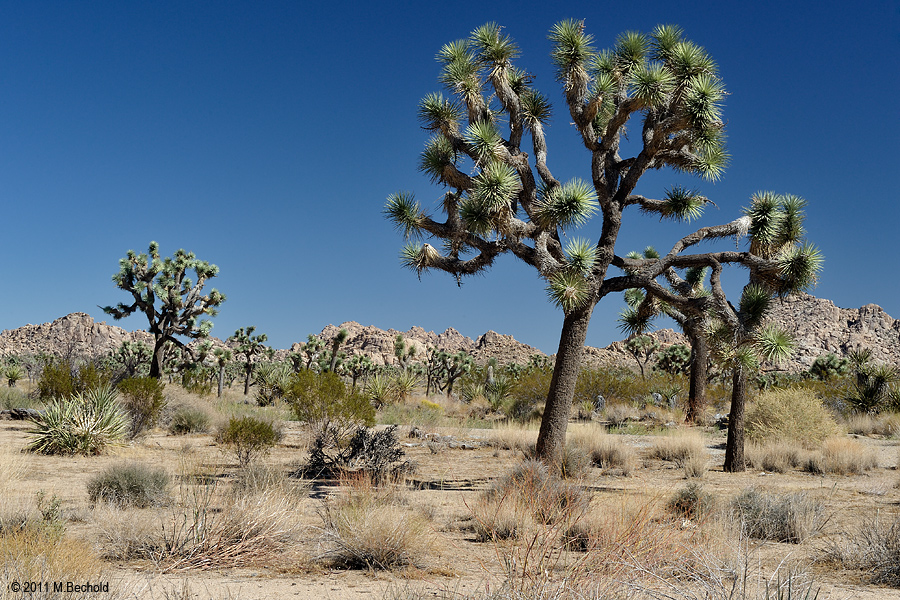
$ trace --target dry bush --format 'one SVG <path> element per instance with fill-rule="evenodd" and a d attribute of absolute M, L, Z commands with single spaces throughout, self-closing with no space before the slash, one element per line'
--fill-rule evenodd
<path fill-rule="evenodd" d="M 892 412 L 886 412 L 877 414 L 863 413 L 855 413 L 847 418 L 846 426 L 848 433 L 863 435 L 876 435 L 888 437 L 897 436 L 900 432 L 900 413 Z"/>
<path fill-rule="evenodd" d="M 335 565 L 349 568 L 390 569 L 412 565 L 421 566 L 434 545 L 431 523 L 420 513 L 409 508 L 401 494 L 391 486 L 376 486 L 368 477 L 355 477 L 342 482 L 347 491 L 340 498 L 325 502 L 320 514 L 323 520 L 322 542 L 326 549 L 320 558 L 327 558 Z"/>
<path fill-rule="evenodd" d="M 691 520 L 705 520 L 716 508 L 717 502 L 715 497 L 710 493 L 705 491 L 701 485 L 696 483 L 691 483 L 686 486 L 678 490 L 675 494 L 667 503 L 667 508 L 677 516 L 683 518 Z"/>
<path fill-rule="evenodd" d="M 120 463 L 108 467 L 88 481 L 87 486 L 88 495 L 91 502 L 105 501 L 125 506 L 144 507 L 161 504 L 167 501 L 170 478 L 165 469 L 153 467 L 139 463 Z"/>
<path fill-rule="evenodd" d="M 601 428 L 597 426 L 588 426 L 584 427 L 573 427 L 568 437 L 569 443 L 581 448 L 589 454 L 592 462 L 609 473 L 615 470 L 628 477 L 636 469 L 638 462 L 637 453 L 634 448 L 623 441 L 620 437 L 608 434 Z"/>
<path fill-rule="evenodd" d="M 571 524 L 586 512 L 590 499 L 581 487 L 567 483 L 552 473 L 543 462 L 527 459 L 496 480 L 492 486 L 482 494 L 472 508 L 474 519 L 473 527 L 477 540 L 486 541 L 536 535 L 547 537 L 546 526 L 550 528 L 560 527 L 562 523 Z"/>
<path fill-rule="evenodd" d="M 853 439 L 842 438 L 830 438 L 825 440 L 820 451 L 812 452 L 807 457 L 803 468 L 810 473 L 819 474 L 853 475 L 863 473 L 878 466 L 877 455 L 871 450 Z"/>
<path fill-rule="evenodd" d="M 604 415 L 610 427 L 621 427 L 631 420 L 637 420 L 639 416 L 638 412 L 631 404 L 617 403 L 609 403 L 604 411 Z"/>
<path fill-rule="evenodd" d="M 675 462 L 680 465 L 684 464 L 686 460 L 707 460 L 707 453 L 704 441 L 701 434 L 695 431 L 687 431 L 679 430 L 664 436 L 658 437 L 651 448 L 650 456 L 662 460 Z"/>
<path fill-rule="evenodd" d="M 692 454 L 680 461 L 680 463 L 684 470 L 686 478 L 703 478 L 707 472 L 709 467 L 709 459 L 706 452 L 699 454 Z"/>
<path fill-rule="evenodd" d="M 747 537 L 798 544 L 820 531 L 827 521 L 821 503 L 810 498 L 807 494 L 802 492 L 783 494 L 765 492 L 753 488 L 743 491 L 732 503 L 733 512 L 741 524 L 741 529 Z"/>
<path fill-rule="evenodd" d="M 538 432 L 537 430 L 513 423 L 507 423 L 494 429 L 490 435 L 493 444 L 497 447 L 503 449 L 521 452 L 527 457 L 533 456 L 535 449 Z"/>
<path fill-rule="evenodd" d="M 777 441 L 792 441 L 810 449 L 816 447 L 829 437 L 836 436 L 840 432 L 834 419 L 818 397 L 808 390 L 799 388 L 770 390 L 762 392 L 748 411 L 745 423 L 747 439 L 758 442 Z"/>
<path fill-rule="evenodd" d="M 745 456 L 747 461 L 753 468 L 768 472 L 782 473 L 801 466 L 807 453 L 801 446 L 787 441 L 777 441 L 765 443 L 748 443 L 745 449 Z"/>
<path fill-rule="evenodd" d="M 98 593 L 89 592 L 64 594 L 53 591 L 52 582 L 73 582 L 77 583 L 110 581 L 104 571 L 102 563 L 85 542 L 63 536 L 46 528 L 30 525 L 14 531 L 0 534 L 0 578 L 3 582 L 0 592 L 0 599 L 9 600 L 25 598 L 40 600 L 62 597 L 76 599 L 97 597 Z M 9 582 L 46 582 L 51 585 L 50 589 L 41 588 L 37 593 L 25 594 L 10 589 Z M 122 590 L 117 590 L 115 584 L 110 584 L 108 593 L 99 594 L 105 598 L 119 599 L 128 595 Z"/>
<path fill-rule="evenodd" d="M 562 477 L 568 479 L 577 478 L 583 478 L 588 472 L 593 461 L 590 453 L 579 446 L 570 443 L 563 447 L 559 457 L 558 472 Z"/>
<path fill-rule="evenodd" d="M 846 569 L 866 571 L 869 579 L 874 584 L 900 588 L 900 518 L 886 519 L 877 515 L 859 524 L 854 530 L 846 532 L 829 542 L 820 552 L 819 560 Z"/>
<path fill-rule="evenodd" d="M 25 458 L 23 454 L 15 450 L 7 445 L 5 445 L 0 448 L 0 494 L 4 494 L 7 490 L 11 491 L 17 482 L 25 472 Z"/>
<path fill-rule="evenodd" d="M 97 512 L 96 520 L 102 532 L 101 541 L 106 557 L 114 560 L 149 559 L 163 572 L 213 569 L 276 564 L 284 560 L 287 551 L 300 534 L 297 506 L 304 492 L 295 493 L 285 485 L 266 485 L 253 490 L 244 484 L 229 489 L 213 474 L 206 473 L 189 464 L 182 472 L 176 500 L 169 507 L 137 520 L 127 511 L 114 511 L 107 507 Z"/>

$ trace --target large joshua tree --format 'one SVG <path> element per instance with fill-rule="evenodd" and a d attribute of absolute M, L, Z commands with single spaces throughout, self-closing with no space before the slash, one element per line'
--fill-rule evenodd
<path fill-rule="evenodd" d="M 217 309 L 225 300 L 225 296 L 214 288 L 206 295 L 202 293 L 206 282 L 218 274 L 218 267 L 197 259 L 193 253 L 180 249 L 170 258 L 161 259 L 156 241 L 150 243 L 148 253 L 138 254 L 131 249 L 119 262 L 120 270 L 112 278 L 117 287 L 131 294 L 133 298 L 132 304 L 120 303 L 116 306 L 100 307 L 117 321 L 136 312 L 143 312 L 149 321 L 148 331 L 155 336 L 149 377 L 161 378 L 167 346 L 171 345 L 183 349 L 193 356 L 191 349 L 180 340 L 178 336 L 193 339 L 207 338 L 213 322 L 200 317 L 217 315 Z M 196 277 L 196 282 L 187 275 L 192 270 Z"/>
<path fill-rule="evenodd" d="M 698 216 L 709 201 L 698 193 L 674 185 L 658 200 L 633 193 L 639 180 L 650 169 L 670 168 L 713 180 L 719 177 L 727 162 L 721 106 L 725 93 L 714 62 L 702 48 L 685 39 L 677 26 L 659 26 L 649 35 L 631 32 L 620 35 L 612 49 L 596 52 L 582 21 L 566 20 L 551 28 L 552 54 L 570 118 L 589 157 L 590 182 L 576 179 L 561 183 L 550 170 L 544 129 L 552 112 L 548 99 L 531 86 L 531 77 L 513 65 L 519 49 L 494 22 L 475 29 L 469 38 L 448 43 L 439 50 L 440 79 L 450 94 L 430 93 L 420 103 L 419 116 L 424 128 L 434 133 L 421 154 L 420 169 L 447 189 L 440 203 L 442 219 L 427 214 L 411 193 L 401 192 L 389 196 L 384 213 L 408 237 L 429 236 L 440 244 L 410 242 L 400 253 L 403 264 L 418 273 L 431 269 L 446 271 L 458 279 L 487 270 L 499 254 L 511 253 L 534 268 L 547 282 L 548 295 L 565 313 L 557 356 L 538 438 L 537 453 L 544 461 L 555 462 L 562 447 L 589 322 L 596 302 L 611 292 L 655 286 L 660 294 L 677 297 L 655 281 L 663 269 L 705 265 L 701 255 L 684 256 L 682 252 L 700 241 L 737 235 L 746 227 L 746 219 L 700 230 L 680 241 L 666 256 L 646 264 L 616 256 L 615 247 L 625 209 L 631 206 L 666 219 L 690 220 Z M 563 244 L 564 232 L 587 223 L 599 210 L 601 218 L 592 240 L 577 238 Z M 634 154 L 622 156 L 625 128 L 631 121 L 632 140 L 638 142 Z M 750 254 L 734 252 L 718 257 L 719 262 L 746 262 Z M 610 265 L 630 269 L 620 277 L 607 277 Z M 530 137 L 532 156 L 523 147 Z"/>

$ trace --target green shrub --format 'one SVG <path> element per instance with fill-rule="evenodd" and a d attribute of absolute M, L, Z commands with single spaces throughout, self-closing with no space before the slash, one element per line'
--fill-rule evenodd
<path fill-rule="evenodd" d="M 28 445 L 29 450 L 44 454 L 71 454 L 94 455 L 101 454 L 108 445 L 118 443 L 126 434 L 129 428 L 127 418 L 120 409 L 115 389 L 107 386 L 91 390 L 74 396 L 69 399 L 58 399 L 49 403 L 41 416 L 33 418 L 34 428 L 28 432 L 33 438 Z"/>
<path fill-rule="evenodd" d="M 126 463 L 111 466 L 88 481 L 87 488 L 89 498 L 92 503 L 103 501 L 125 506 L 143 507 L 159 505 L 165 502 L 170 478 L 167 472 L 161 468 L 155 468 L 135 463 Z"/>
<path fill-rule="evenodd" d="M 678 490 L 675 494 L 669 501 L 667 505 L 668 509 L 675 514 L 680 517 L 692 520 L 701 520 L 707 517 L 715 508 L 715 497 L 710 493 L 705 491 L 700 484 L 693 482 Z"/>
<path fill-rule="evenodd" d="M 534 368 L 527 371 L 519 377 L 509 394 L 507 414 L 510 418 L 522 421 L 529 421 L 541 415 L 548 393 L 552 376 L 552 371 L 548 369 Z"/>
<path fill-rule="evenodd" d="M 318 374 L 309 370 L 303 370 L 290 376 L 284 395 L 298 421 L 312 425 L 315 430 L 324 431 L 331 427 L 345 432 L 359 425 L 372 426 L 375 421 L 375 410 L 368 398 L 364 395 L 353 390 L 348 390 L 339 376 L 331 372 Z"/>
<path fill-rule="evenodd" d="M 805 493 L 779 494 L 770 494 L 754 489 L 746 489 L 732 503 L 733 511 L 740 521 L 745 534 L 753 538 L 798 544 L 803 542 L 811 535 L 819 531 L 826 521 L 821 504 L 808 498 Z"/>
<path fill-rule="evenodd" d="M 824 439 L 838 434 L 838 428 L 834 419 L 818 398 L 809 391 L 804 389 L 791 388 L 762 392 L 746 415 L 746 430 L 748 439 L 758 442 L 790 441 L 811 448 L 821 444 Z"/>
<path fill-rule="evenodd" d="M 39 408 L 44 405 L 41 401 L 30 396 L 17 388 L 10 388 L 0 388 L 0 408 L 7 410 L 17 408 Z"/>
<path fill-rule="evenodd" d="M 83 394 L 89 391 L 111 386 L 111 379 L 110 374 L 93 363 L 88 363 L 78 366 L 69 361 L 50 359 L 43 366 L 37 385 L 38 396 L 43 400 L 70 398 L 78 394 Z"/>
<path fill-rule="evenodd" d="M 239 417 L 233 417 L 219 431 L 216 437 L 216 442 L 230 449 L 235 455 L 241 466 L 247 466 L 255 454 L 266 452 L 276 445 L 282 437 L 282 432 L 273 423 L 250 416 Z"/>
<path fill-rule="evenodd" d="M 170 433 L 177 435 L 192 433 L 203 433 L 209 430 L 210 417 L 206 411 L 200 408 L 185 405 L 179 407 L 174 411 L 169 428 Z"/>
<path fill-rule="evenodd" d="M 155 425 L 167 403 L 163 393 L 165 385 L 161 380 L 149 377 L 135 377 L 122 380 L 117 386 L 122 398 L 122 404 L 131 417 L 131 431 L 130 435 L 133 439 L 144 430 Z"/>

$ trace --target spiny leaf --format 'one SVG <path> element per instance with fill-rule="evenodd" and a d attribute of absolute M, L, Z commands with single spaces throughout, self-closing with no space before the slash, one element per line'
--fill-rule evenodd
<path fill-rule="evenodd" d="M 590 185 L 579 179 L 573 179 L 565 184 L 552 189 L 541 197 L 537 203 L 535 214 L 535 219 L 538 225 L 545 228 L 579 226 L 585 222 L 596 212 L 599 207 L 595 190 Z"/>
<path fill-rule="evenodd" d="M 546 290 L 552 302 L 563 309 L 566 314 L 583 307 L 589 298 L 590 290 L 589 282 L 579 274 L 567 270 L 551 275 Z"/>
<path fill-rule="evenodd" d="M 452 144 L 448 139 L 441 135 L 438 135 L 431 138 L 420 156 L 419 169 L 430 177 L 433 184 L 443 180 L 446 167 L 455 164 L 457 156 Z"/>
<path fill-rule="evenodd" d="M 755 349 L 761 357 L 770 362 L 778 363 L 790 357 L 793 352 L 795 346 L 795 342 L 791 335 L 786 331 L 773 324 L 768 324 L 760 329 L 757 333 L 754 340 Z"/>
<path fill-rule="evenodd" d="M 391 221 L 392 221 L 397 229 L 402 231 L 407 238 L 420 236 L 421 223 L 425 217 L 421 210 L 419 203 L 414 199 L 414 194 L 407 192 L 398 192 L 389 196 L 383 214 Z"/>
<path fill-rule="evenodd" d="M 739 308 L 745 327 L 752 329 L 760 323 L 771 306 L 772 298 L 771 292 L 762 286 L 754 284 L 750 284 L 744 288 L 741 298 Z"/>
<path fill-rule="evenodd" d="M 468 126 L 465 131 L 464 138 L 470 146 L 478 161 L 479 162 L 487 163 L 497 158 L 497 153 L 502 140 L 500 135 L 492 123 L 484 121 L 479 121 Z"/>
<path fill-rule="evenodd" d="M 568 260 L 569 268 L 580 274 L 584 275 L 588 274 L 595 264 L 597 256 L 597 251 L 596 247 L 590 240 L 582 238 L 573 238 L 566 246 L 564 250 Z"/>
<path fill-rule="evenodd" d="M 787 247 L 778 254 L 777 261 L 780 275 L 782 282 L 782 287 L 779 291 L 783 294 L 798 291 L 805 291 L 815 286 L 818 280 L 818 276 L 823 266 L 824 258 L 818 248 L 807 242 L 800 246 Z"/>
<path fill-rule="evenodd" d="M 485 205 L 490 212 L 495 212 L 510 204 L 521 189 L 521 183 L 517 173 L 512 167 L 497 161 L 493 161 L 486 166 L 473 182 L 475 186 L 472 195 L 472 199 Z"/>

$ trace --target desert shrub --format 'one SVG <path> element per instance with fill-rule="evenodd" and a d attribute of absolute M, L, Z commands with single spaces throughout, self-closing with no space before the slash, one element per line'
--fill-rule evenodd
<path fill-rule="evenodd" d="M 632 405 L 617 402 L 607 405 L 603 414 L 608 422 L 610 427 L 615 428 L 620 428 L 625 426 L 630 420 L 634 420 L 638 418 L 638 412 Z"/>
<path fill-rule="evenodd" d="M 839 358 L 833 353 L 829 353 L 816 358 L 808 371 L 809 375 L 821 381 L 829 381 L 830 379 L 842 377 L 846 375 L 850 372 L 850 367 L 849 360 L 845 358 Z"/>
<path fill-rule="evenodd" d="M 398 394 L 393 381 L 386 373 L 376 373 L 366 381 L 364 392 L 374 406 L 379 409 L 395 402 L 398 398 Z"/>
<path fill-rule="evenodd" d="M 900 588 L 900 518 L 895 517 L 886 519 L 880 514 L 865 520 L 853 530 L 832 539 L 820 552 L 820 559 L 824 562 L 835 564 L 841 568 L 865 571 L 869 580 L 874 584 Z"/>
<path fill-rule="evenodd" d="M 103 501 L 123 506 L 145 507 L 162 504 L 166 499 L 170 478 L 165 469 L 152 467 L 136 463 L 123 463 L 109 467 L 88 481 L 87 488 L 89 498 L 92 503 Z"/>
<path fill-rule="evenodd" d="M 282 431 L 271 422 L 250 416 L 242 417 L 232 417 L 225 425 L 221 427 L 216 436 L 216 442 L 228 448 L 237 457 L 239 465 L 244 466 L 248 465 L 254 456 L 260 453 L 266 453 L 282 439 Z"/>
<path fill-rule="evenodd" d="M 508 423 L 504 425 L 495 425 L 495 429 L 491 432 L 491 438 L 493 445 L 502 449 L 517 451 L 521 452 L 527 457 L 533 457 L 535 450 L 538 431 L 534 429 L 526 429 L 525 426 L 513 423 Z"/>
<path fill-rule="evenodd" d="M 44 406 L 40 400 L 33 398 L 18 388 L 8 388 L 0 388 L 0 408 L 8 410 L 18 408 L 38 408 Z"/>
<path fill-rule="evenodd" d="M 117 386 L 123 406 L 131 418 L 131 431 L 130 436 L 134 438 L 146 429 L 155 425 L 167 403 L 163 392 L 165 385 L 161 380 L 149 377 L 135 377 L 123 379 Z"/>
<path fill-rule="evenodd" d="M 821 450 L 809 454 L 805 461 L 804 470 L 816 474 L 828 474 L 847 475 L 860 474 L 878 466 L 877 457 L 874 452 L 854 440 L 843 438 L 830 438 L 823 442 Z"/>
<path fill-rule="evenodd" d="M 267 486 L 262 489 L 230 488 L 219 484 L 223 480 L 186 463 L 178 478 L 179 483 L 168 506 L 141 519 L 136 519 L 126 511 L 105 511 L 98 508 L 98 524 L 101 530 L 100 541 L 105 558 L 115 560 L 151 560 L 163 572 L 247 567 L 264 565 L 269 567 L 291 559 L 287 553 L 299 537 L 298 496 L 281 486 Z"/>
<path fill-rule="evenodd" d="M 524 501 L 538 522 L 549 523 L 585 510 L 591 498 L 578 486 L 569 484 L 550 472 L 546 464 L 538 460 L 527 460 L 514 467 L 496 481 L 484 494 L 486 500 L 502 500 L 510 497 L 518 501 Z"/>
<path fill-rule="evenodd" d="M 181 435 L 191 433 L 202 433 L 209 430 L 210 422 L 210 417 L 207 411 L 201 408 L 187 405 L 183 405 L 176 408 L 172 415 L 169 431 L 175 435 Z"/>
<path fill-rule="evenodd" d="M 655 439 L 650 452 L 651 457 L 674 462 L 682 466 L 687 459 L 706 458 L 706 449 L 702 436 L 696 432 L 677 431 Z"/>
<path fill-rule="evenodd" d="M 667 508 L 678 517 L 693 520 L 702 520 L 709 516 L 714 510 L 716 505 L 715 497 L 710 493 L 705 491 L 700 484 L 692 482 L 677 491 L 667 504 Z"/>
<path fill-rule="evenodd" d="M 607 471 L 614 469 L 620 470 L 622 475 L 627 476 L 631 474 L 637 464 L 637 454 L 633 447 L 623 442 L 619 437 L 607 434 L 599 428 L 581 429 L 573 429 L 569 435 L 570 443 L 583 449 L 589 456 L 593 464 Z"/>
<path fill-rule="evenodd" d="M 509 399 L 507 403 L 507 416 L 515 420 L 526 421 L 539 417 L 542 413 L 544 404 L 546 400 L 552 376 L 552 371 L 544 368 L 533 368 L 527 370 L 518 378 L 509 394 Z"/>
<path fill-rule="evenodd" d="M 335 500 L 326 502 L 320 514 L 324 522 L 323 541 L 326 548 L 325 556 L 335 565 L 352 568 L 385 569 L 422 565 L 433 544 L 430 523 L 420 512 L 411 510 L 396 493 L 377 488 L 369 479 L 363 477 L 345 481 L 346 495 Z"/>
<path fill-rule="evenodd" d="M 560 476 L 565 479 L 572 478 L 580 478 L 586 475 L 589 470 L 592 463 L 591 455 L 581 447 L 577 445 L 569 443 L 563 447 L 560 454 L 558 468 Z"/>
<path fill-rule="evenodd" d="M 401 460 L 404 454 L 396 434 L 397 425 L 393 425 L 379 431 L 359 426 L 349 438 L 343 439 L 333 428 L 319 432 L 313 442 L 308 463 L 298 474 L 310 477 L 336 477 L 351 471 L 358 471 L 366 474 L 376 482 L 398 477 L 412 468 L 409 462 Z"/>
<path fill-rule="evenodd" d="M 803 389 L 793 388 L 767 391 L 759 394 L 753 406 L 749 409 L 746 419 L 746 432 L 749 440 L 761 442 L 782 440 L 799 443 L 809 448 L 817 447 L 824 439 L 838 434 L 838 427 L 834 419 L 819 399 L 810 392 Z"/>
<path fill-rule="evenodd" d="M 755 443 L 748 443 L 745 450 L 746 460 L 753 468 L 768 472 L 783 473 L 802 465 L 805 454 L 802 447 L 788 441 L 777 441 L 763 444 Z"/>
<path fill-rule="evenodd" d="M 296 418 L 301 422 L 310 424 L 316 431 L 323 431 L 330 428 L 336 428 L 340 430 L 347 430 L 359 425 L 372 426 L 376 417 L 373 405 L 365 395 L 354 390 L 348 389 L 338 375 L 332 372 L 318 373 L 308 370 L 303 370 L 290 376 L 284 396 Z"/>
<path fill-rule="evenodd" d="M 58 399 L 51 401 L 41 415 L 31 419 L 34 427 L 28 432 L 32 438 L 28 445 L 29 450 L 44 454 L 71 454 L 94 455 L 101 454 L 108 445 L 119 443 L 129 430 L 127 418 L 120 409 L 116 392 L 113 388 L 106 386 L 78 394 L 68 399 Z"/>
<path fill-rule="evenodd" d="M 54 359 L 49 359 L 44 363 L 37 385 L 38 396 L 43 400 L 68 398 L 111 385 L 111 377 L 109 372 L 100 368 L 95 364 L 90 362 L 77 366 L 73 362 Z"/>
<path fill-rule="evenodd" d="M 742 527 L 743 532 L 748 536 L 753 538 L 798 544 L 820 530 L 825 522 L 822 505 L 811 499 L 803 492 L 784 494 L 769 494 L 753 488 L 744 491 L 735 498 L 732 504 L 732 508 Z"/>
<path fill-rule="evenodd" d="M 894 412 L 883 412 L 878 414 L 862 413 L 856 413 L 849 416 L 846 421 L 846 426 L 848 433 L 863 435 L 877 435 L 889 437 L 897 436 L 900 432 L 900 413 Z"/>
<path fill-rule="evenodd" d="M 212 395 L 213 385 L 213 378 L 211 369 L 198 364 L 190 365 L 181 372 L 181 385 L 183 389 L 189 393 L 202 397 L 206 397 Z"/>

